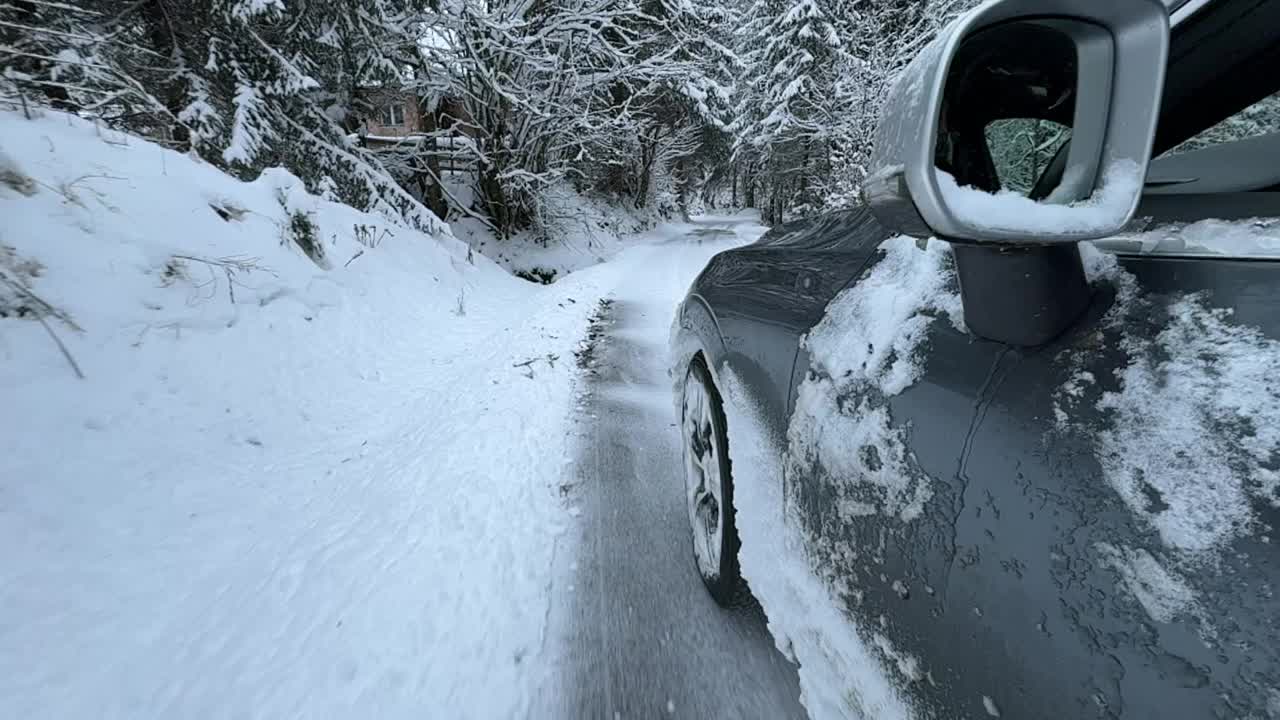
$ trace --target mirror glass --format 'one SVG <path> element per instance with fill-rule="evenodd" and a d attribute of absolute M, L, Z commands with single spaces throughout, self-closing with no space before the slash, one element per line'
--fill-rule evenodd
<path fill-rule="evenodd" d="M 1072 127 L 1054 121 L 1030 118 L 1007 118 L 993 121 L 986 126 L 984 134 L 989 154 L 993 163 L 1001 189 L 1031 197 L 1038 180 L 1044 177 L 1059 150 L 1069 141 Z"/>
<path fill-rule="evenodd" d="M 949 71 L 939 119 L 935 163 L 939 171 L 949 174 L 957 185 L 994 193 L 1004 191 L 1039 200 L 1045 198 L 1061 179 L 1075 119 L 1078 75 L 1076 41 L 1054 21 L 1017 21 L 986 29 L 965 40 L 955 56 Z"/>

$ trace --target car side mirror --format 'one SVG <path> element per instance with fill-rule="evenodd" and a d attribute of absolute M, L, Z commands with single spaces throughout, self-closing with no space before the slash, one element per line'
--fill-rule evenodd
<path fill-rule="evenodd" d="M 881 114 L 871 166 L 861 194 L 879 221 L 897 232 L 922 237 L 931 235 L 959 242 L 1038 245 L 1084 240 L 1115 234 L 1129 221 L 1140 199 L 1161 100 L 1169 41 L 1169 19 L 1161 0 L 992 0 L 956 19 L 915 58 L 897 80 Z"/>

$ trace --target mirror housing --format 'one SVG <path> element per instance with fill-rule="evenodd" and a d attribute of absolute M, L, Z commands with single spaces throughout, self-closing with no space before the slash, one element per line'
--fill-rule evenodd
<path fill-rule="evenodd" d="M 921 237 L 933 235 L 951 241 L 1024 245 L 1041 245 L 1105 237 L 1119 231 L 1130 219 L 1140 199 L 1162 97 L 1169 42 L 1169 19 L 1162 0 L 992 0 L 957 18 L 917 55 L 896 81 L 880 117 L 870 170 L 862 191 L 863 200 L 882 223 L 896 232 Z M 991 57 L 1050 69 L 1055 61 L 1044 59 L 1045 47 L 1034 39 L 1046 33 L 1068 39 L 1074 48 L 1075 78 L 1070 142 L 1056 164 L 1062 175 L 1044 201 L 969 185 L 937 167 L 941 121 L 963 103 L 961 94 L 947 107 L 949 83 L 964 82 L 970 75 L 967 63 L 1008 85 L 1020 82 L 1020 66 L 1000 67 Z M 1027 96 L 1047 94 L 1039 79 L 1026 81 Z M 1013 37 L 1032 39 L 1025 42 L 1008 42 Z"/>

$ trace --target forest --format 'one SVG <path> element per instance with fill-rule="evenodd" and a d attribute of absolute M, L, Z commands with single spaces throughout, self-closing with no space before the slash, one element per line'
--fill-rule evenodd
<path fill-rule="evenodd" d="M 0 95 L 15 106 L 49 105 L 194 155 L 244 180 L 279 165 L 303 179 L 310 191 L 424 230 L 436 227 L 436 218 L 467 216 L 482 221 L 500 239 L 545 227 L 556 207 L 546 199 L 557 186 L 659 217 L 686 216 L 709 207 L 757 207 L 768 225 L 854 203 L 865 172 L 876 115 L 896 73 L 968 0 L 230 0 L 6 0 L 0 7 Z M 413 142 L 374 152 L 360 141 L 361 125 L 390 93 L 412 99 L 420 119 Z M 445 170 L 468 168 L 461 182 Z"/>

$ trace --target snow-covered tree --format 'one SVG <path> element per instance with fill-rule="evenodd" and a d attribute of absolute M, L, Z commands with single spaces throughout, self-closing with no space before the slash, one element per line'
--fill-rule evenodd
<path fill-rule="evenodd" d="M 332 197 L 429 229 L 436 221 L 415 196 L 443 217 L 446 204 L 482 219 L 503 237 L 546 223 L 548 189 L 562 182 L 634 207 L 686 214 L 727 187 L 734 199 L 760 206 L 767 221 L 851 203 L 864 176 L 876 117 L 894 76 L 966 0 L 391 0 L 75 0 L 10 0 L 0 4 L 0 89 L 20 100 L 55 105 L 184 149 L 245 178 L 280 164 Z M 348 138 L 373 110 L 369 100 L 389 90 L 412 92 L 421 106 L 423 138 L 393 153 L 370 153 Z M 441 173 L 442 163 L 469 169 L 472 203 L 454 197 Z"/>
<path fill-rule="evenodd" d="M 404 61 L 413 51 L 402 4 L 391 0 L 349 0 L 339 3 L 308 3 L 277 0 L 209 0 L 195 13 L 189 1 L 181 15 L 173 7 L 164 13 L 166 25 L 154 32 L 172 32 L 184 103 L 177 117 L 190 131 L 192 145 L 200 154 L 241 174 L 252 175 L 269 165 L 284 165 L 315 189 L 327 177 L 345 202 L 432 228 L 435 219 L 390 179 L 374 158 L 358 150 L 346 137 L 363 86 L 397 81 Z M 149 0 L 159 5 L 172 0 Z"/>
<path fill-rule="evenodd" d="M 702 16 L 687 2 L 634 3 L 627 0 L 574 0 L 552 3 L 517 0 L 456 0 L 423 14 L 422 69 L 415 84 L 423 98 L 453 97 L 461 103 L 463 117 L 455 119 L 476 168 L 472 186 L 481 211 L 502 236 L 536 225 L 544 210 L 540 198 L 555 183 L 568 182 L 643 206 L 654 196 L 651 180 L 660 168 L 696 152 L 704 125 L 726 124 L 723 83 L 731 76 L 714 68 L 721 56 L 703 53 L 715 40 L 703 30 L 720 15 Z"/>
<path fill-rule="evenodd" d="M 0 86 L 8 97 L 25 103 L 42 101 L 62 110 L 80 111 L 149 131 L 167 125 L 173 118 L 157 89 L 171 72 L 166 54 L 158 51 L 136 26 L 124 19 L 131 14 L 104 0 L 84 0 L 75 4 L 50 0 L 16 0 L 0 5 Z"/>
<path fill-rule="evenodd" d="M 57 104 L 198 153 L 202 158 L 247 178 L 270 166 L 283 165 L 316 190 L 324 184 L 345 202 L 430 230 L 436 220 L 390 179 L 376 159 L 350 144 L 343 125 L 352 116 L 358 86 L 392 79 L 415 46 L 405 22 L 410 0 L 344 0 L 338 3 L 271 0 L 144 0 L 126 5 L 107 0 L 83 0 L 75 5 L 51 0 L 24 0 L 4 8 L 6 33 L 0 46 L 0 61 L 14 84 L 43 88 Z"/>
<path fill-rule="evenodd" d="M 701 196 L 709 185 L 723 182 L 729 169 L 734 113 L 734 82 L 744 65 L 731 46 L 741 16 L 735 7 L 718 2 L 680 0 L 664 4 L 659 15 L 661 24 L 656 33 L 661 47 L 671 46 L 678 49 L 671 61 L 678 69 L 655 87 L 658 112 L 648 120 L 651 127 L 668 129 L 665 141 L 644 149 L 652 165 L 642 171 L 644 177 L 662 179 L 669 176 L 679 211 L 687 217 L 692 204 L 701 202 Z"/>
<path fill-rule="evenodd" d="M 994 121 L 985 130 L 987 145 L 991 152 L 993 162 L 1003 189 L 1026 195 L 1030 192 L 1059 150 L 1070 138 L 1070 129 L 1052 121 L 1031 119 L 1016 118 Z"/>
<path fill-rule="evenodd" d="M 816 202 L 815 179 L 829 172 L 830 144 L 836 124 L 835 90 L 842 69 L 849 67 L 848 42 L 841 25 L 847 24 L 851 10 L 846 0 L 756 0 L 748 7 L 740 52 L 746 63 L 746 75 L 741 81 L 735 128 L 737 154 L 754 168 L 754 181 L 764 193 L 762 211 L 767 222 L 780 222 L 784 213 L 798 205 L 811 206 Z"/>
<path fill-rule="evenodd" d="M 748 174 L 748 200 L 760 206 L 767 221 L 776 222 L 790 214 L 805 214 L 854 202 L 865 174 L 880 108 L 896 77 L 916 53 L 959 11 L 973 4 L 972 0 L 751 0 L 738 44 L 747 69 L 738 82 L 735 158 Z"/>
<path fill-rule="evenodd" d="M 842 68 L 834 92 L 837 109 L 833 116 L 834 123 L 830 174 L 818 180 L 824 208 L 840 208 L 856 203 L 861 186 L 867 172 L 878 118 L 895 80 L 915 55 L 958 13 L 977 4 L 975 0 L 852 0 L 850 15 L 848 59 Z"/>

